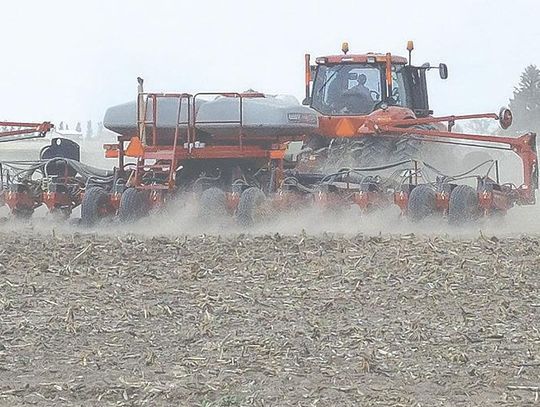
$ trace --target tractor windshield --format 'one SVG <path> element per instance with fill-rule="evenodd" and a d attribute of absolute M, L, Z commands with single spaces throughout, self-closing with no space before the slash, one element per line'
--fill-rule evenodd
<path fill-rule="evenodd" d="M 388 98 L 384 93 L 385 86 L 384 81 L 384 65 L 368 64 L 344 64 L 340 65 L 319 65 L 313 86 L 312 101 L 312 107 L 324 114 L 333 115 L 363 115 L 371 113 L 384 96 L 388 104 L 407 106 L 407 99 L 404 80 L 399 68 L 393 67 L 392 77 L 393 81 L 392 95 Z"/>

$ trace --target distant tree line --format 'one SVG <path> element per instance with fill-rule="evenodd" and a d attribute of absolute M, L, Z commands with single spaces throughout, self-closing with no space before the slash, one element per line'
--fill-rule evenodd
<path fill-rule="evenodd" d="M 509 99 L 509 106 L 513 114 L 513 125 L 506 131 L 501 130 L 493 120 L 487 119 L 480 119 L 470 120 L 462 124 L 457 124 L 454 131 L 464 131 L 479 134 L 492 134 L 521 135 L 529 132 L 533 132 L 540 135 L 540 69 L 535 65 L 528 65 L 521 74 L 520 79 L 513 92 L 513 97 Z"/>
<path fill-rule="evenodd" d="M 519 133 L 534 132 L 540 135 L 540 71 L 536 65 L 528 65 L 521 75 L 519 83 L 515 88 L 509 106 L 513 113 L 514 121 L 512 127 L 510 128 L 513 133 Z"/>
<path fill-rule="evenodd" d="M 96 131 L 94 130 L 94 126 L 92 120 L 87 120 L 86 127 L 83 132 L 83 130 L 81 122 L 77 122 L 75 125 L 74 131 L 82 134 L 83 138 L 89 138 L 100 137 L 103 130 L 103 122 L 98 122 Z M 58 131 L 69 131 L 70 129 L 68 122 L 61 121 L 56 127 Z"/>

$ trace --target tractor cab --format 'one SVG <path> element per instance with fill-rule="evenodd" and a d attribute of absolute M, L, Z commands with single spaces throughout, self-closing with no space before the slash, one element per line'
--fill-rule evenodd
<path fill-rule="evenodd" d="M 343 55 L 339 55 L 316 58 L 315 65 L 310 65 L 310 56 L 306 54 L 306 98 L 304 102 L 324 116 L 365 116 L 378 109 L 385 109 L 389 106 L 396 106 L 411 109 L 417 117 L 426 117 L 432 113 L 429 108 L 426 80 L 426 71 L 434 68 L 427 64 L 417 67 L 411 65 L 410 57 L 413 46 L 410 40 L 408 44 L 409 59 L 389 54 L 378 54 L 372 53 L 357 55 L 348 54 L 348 44 L 344 43 L 342 47 Z M 441 64 L 435 69 L 439 69 L 441 78 L 446 79 L 448 72 L 445 64 Z"/>

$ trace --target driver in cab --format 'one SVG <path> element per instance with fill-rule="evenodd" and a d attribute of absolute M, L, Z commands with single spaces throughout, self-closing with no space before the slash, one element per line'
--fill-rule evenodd
<path fill-rule="evenodd" d="M 344 92 L 342 96 L 343 100 L 343 106 L 347 113 L 358 114 L 365 114 L 369 113 L 373 110 L 375 102 L 371 95 L 371 90 L 366 86 L 367 78 L 365 74 L 359 74 L 357 78 L 357 84 Z"/>

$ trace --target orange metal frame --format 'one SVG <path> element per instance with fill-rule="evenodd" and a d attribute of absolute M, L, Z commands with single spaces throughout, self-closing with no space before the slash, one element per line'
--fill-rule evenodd
<path fill-rule="evenodd" d="M 20 209 L 30 210 L 34 210 L 42 204 L 41 197 L 37 201 L 33 198 L 29 194 L 25 192 L 21 192 L 7 191 L 5 194 L 5 204 L 13 211 Z"/>
<path fill-rule="evenodd" d="M 231 92 L 204 92 L 193 95 L 185 93 L 146 93 L 140 92 L 138 100 L 138 135 L 137 140 L 120 136 L 117 144 L 104 144 L 106 158 L 119 158 L 120 168 L 124 168 L 124 157 L 131 156 L 138 159 L 134 176 L 130 180 L 130 185 L 142 189 L 158 190 L 162 191 L 175 189 L 175 177 L 178 166 L 188 160 L 229 159 L 263 159 L 276 162 L 278 168 L 283 168 L 283 161 L 288 142 L 294 140 L 301 140 L 304 136 L 282 138 L 274 135 L 260 136 L 246 141 L 244 133 L 243 102 L 244 97 L 254 97 L 254 94 L 243 94 Z M 198 121 L 196 111 L 196 100 L 203 96 L 221 96 L 239 98 L 239 111 L 238 120 L 216 121 Z M 175 130 L 172 144 L 166 145 L 159 145 L 158 123 L 158 103 L 161 98 L 174 98 L 178 100 L 178 106 Z M 226 137 L 220 137 L 218 141 L 200 148 L 197 147 L 197 127 L 201 124 L 238 124 L 238 134 Z M 167 174 L 168 180 L 166 184 L 160 185 L 142 185 L 142 174 L 151 169 Z M 135 141 L 141 145 L 139 151 L 133 155 L 129 154 L 130 146 Z M 187 120 L 181 121 L 183 101 L 187 107 Z M 148 117 L 149 101 L 153 102 L 149 119 Z M 186 126 L 185 134 L 181 135 L 180 126 Z M 147 160 L 153 160 L 156 164 L 147 164 Z M 124 143 L 129 141 L 131 143 L 125 148 Z"/>
<path fill-rule="evenodd" d="M 534 190 L 538 188 L 537 181 L 537 169 L 536 134 L 529 133 L 516 138 L 492 135 L 484 135 L 450 132 L 451 131 L 421 129 L 413 126 L 448 122 L 450 128 L 456 120 L 461 120 L 483 118 L 499 119 L 499 115 L 492 113 L 480 114 L 453 116 L 433 117 L 414 119 L 396 119 L 383 114 L 358 118 L 358 121 L 349 120 L 349 118 L 340 118 L 339 120 L 346 120 L 350 124 L 354 124 L 350 133 L 343 135 L 336 135 L 336 137 L 349 138 L 356 138 L 364 136 L 377 135 L 384 137 L 401 137 L 411 134 L 416 138 L 428 142 L 435 142 L 452 144 L 462 142 L 480 142 L 490 144 L 502 144 L 509 147 L 499 149 L 514 151 L 519 156 L 522 162 L 523 176 L 523 183 L 518 190 L 521 204 L 535 204 Z M 481 148 L 486 146 L 475 144 L 466 144 Z"/>
<path fill-rule="evenodd" d="M 36 123 L 22 122 L 0 122 L 0 126 L 7 127 L 17 127 L 18 129 L 14 130 L 4 131 L 0 132 L 0 142 L 8 141 L 12 141 L 24 139 L 45 137 L 48 132 L 54 128 L 54 125 L 49 122 Z"/>

